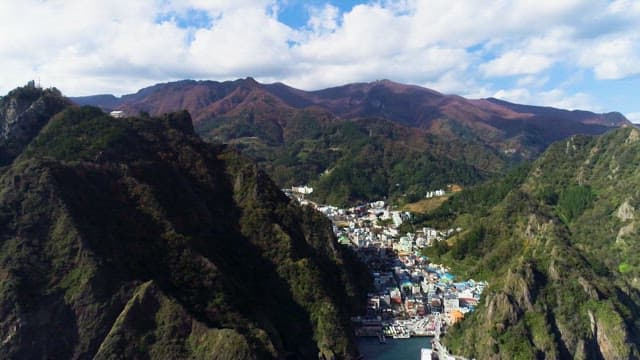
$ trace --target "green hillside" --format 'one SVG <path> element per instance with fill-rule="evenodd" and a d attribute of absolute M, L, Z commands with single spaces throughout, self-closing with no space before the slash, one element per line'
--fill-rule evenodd
<path fill-rule="evenodd" d="M 432 135 L 420 129 L 406 127 L 384 119 L 366 118 L 349 121 L 336 120 L 326 113 L 314 109 L 308 110 L 291 110 L 274 120 L 260 118 L 260 113 L 248 112 L 204 122 L 196 126 L 196 130 L 206 139 L 221 142 L 228 142 L 256 160 L 281 187 L 310 183 L 315 189 L 313 196 L 318 201 L 341 205 L 390 197 L 409 202 L 422 198 L 427 191 L 446 187 L 449 183 L 475 184 L 505 169 L 509 164 L 508 158 L 477 141 L 468 141 Z"/>
<path fill-rule="evenodd" d="M 7 358 L 179 359 L 184 358 L 223 359 L 306 358 L 349 359 L 357 355 L 347 315 L 361 304 L 368 277 L 348 252 L 337 244 L 328 221 L 315 211 L 291 203 L 256 165 L 233 150 L 204 143 L 196 136 L 187 112 L 170 114 L 160 118 L 113 119 L 95 107 L 70 108 L 55 116 L 14 162 L 0 176 L 0 353 Z"/>
<path fill-rule="evenodd" d="M 456 216 L 455 223 L 468 230 L 452 241 L 452 245 L 429 249 L 430 256 L 457 264 L 459 271 L 489 281 L 490 286 L 477 311 L 446 335 L 445 342 L 454 352 L 482 359 L 627 359 L 640 357 L 640 293 L 638 251 L 637 209 L 640 201 L 640 131 L 633 128 L 622 128 L 598 137 L 576 136 L 553 145 L 537 161 L 501 180 L 454 195 L 440 210 L 424 216 L 425 221 L 437 221 L 443 213 Z M 473 198 L 474 206 L 468 206 Z"/>

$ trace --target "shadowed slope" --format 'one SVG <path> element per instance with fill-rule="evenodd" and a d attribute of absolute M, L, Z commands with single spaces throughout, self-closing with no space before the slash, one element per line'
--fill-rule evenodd
<path fill-rule="evenodd" d="M 0 178 L 0 305 L 2 353 L 12 358 L 91 358 L 205 358 L 228 359 L 294 358 L 354 358 L 356 353 L 349 327 L 347 310 L 359 303 L 362 293 L 354 278 L 357 266 L 335 241 L 329 223 L 319 214 L 290 202 L 258 167 L 238 154 L 223 147 L 205 144 L 195 135 L 188 113 L 169 114 L 160 119 L 146 118 L 112 119 L 96 108 L 72 108 L 54 117 L 27 149 Z"/>

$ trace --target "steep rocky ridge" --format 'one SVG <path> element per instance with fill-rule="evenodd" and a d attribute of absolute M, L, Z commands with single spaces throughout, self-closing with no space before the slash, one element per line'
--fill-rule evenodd
<path fill-rule="evenodd" d="M 111 118 L 94 107 L 70 108 L 54 117 L 0 178 L 0 351 L 5 358 L 146 358 L 283 359 L 308 358 L 347 359 L 357 357 L 347 313 L 362 303 L 364 271 L 346 250 L 338 246 L 328 221 L 313 210 L 297 206 L 286 198 L 263 172 L 241 155 L 223 146 L 206 145 L 195 134 L 188 113 L 169 114 L 161 118 Z"/>
<path fill-rule="evenodd" d="M 456 352 L 484 359 L 634 359 L 640 357 L 640 288 L 638 283 L 639 265 L 636 256 L 640 243 L 635 224 L 640 174 L 636 164 L 640 162 L 640 131 L 628 126 L 597 137 L 575 136 L 552 145 L 509 192 L 485 213 L 465 214 L 461 208 L 457 221 L 471 228 L 468 232 L 452 241 L 452 247 L 434 256 L 457 260 L 459 268 L 470 275 L 487 279 L 491 284 L 481 304 L 475 313 L 450 331 L 444 341 Z M 482 214 L 471 223 L 468 218 Z"/>

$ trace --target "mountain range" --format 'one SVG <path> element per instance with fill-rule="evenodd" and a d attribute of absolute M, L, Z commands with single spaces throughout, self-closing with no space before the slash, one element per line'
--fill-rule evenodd
<path fill-rule="evenodd" d="M 409 127 L 425 129 L 434 134 L 464 132 L 465 130 L 507 152 L 521 153 L 526 156 L 531 145 L 535 156 L 552 142 L 576 133 L 596 134 L 631 122 L 618 112 L 599 114 L 586 111 L 569 111 L 560 109 L 514 104 L 492 98 L 476 100 L 470 100 L 454 95 L 445 95 L 430 89 L 383 80 L 367 83 L 357 83 L 316 91 L 305 91 L 293 88 L 281 83 L 261 84 L 250 78 L 225 82 L 188 80 L 155 85 L 119 98 L 111 95 L 104 95 L 70 98 L 80 105 L 95 105 L 107 110 L 119 109 L 134 114 L 145 112 L 154 115 L 185 109 L 191 113 L 196 124 L 211 122 L 223 115 L 238 113 L 246 109 L 253 109 L 265 121 L 286 122 L 287 112 L 304 109 L 316 109 L 334 120 L 376 117 L 393 121 Z M 279 114 L 286 119 L 278 119 Z"/>
<path fill-rule="evenodd" d="M 310 182 L 316 188 L 315 199 L 341 204 L 387 197 L 417 199 L 427 190 L 446 186 L 454 177 L 461 185 L 470 185 L 504 171 L 516 162 L 537 157 L 551 143 L 574 134 L 599 134 L 613 128 L 631 123 L 619 113 L 597 114 L 585 111 L 574 111 L 514 104 L 494 99 L 469 100 L 456 95 L 446 95 L 418 86 L 400 84 L 387 80 L 352 84 L 316 91 L 302 91 L 281 83 L 261 84 L 250 78 L 224 82 L 187 80 L 155 85 L 119 98 L 109 95 L 71 98 L 77 104 L 98 106 L 107 111 L 117 109 L 129 114 L 147 113 L 153 115 L 185 109 L 192 115 L 196 131 L 207 140 L 232 144 L 256 160 L 281 187 Z M 370 185 L 357 183 L 362 171 L 366 171 Z"/>
<path fill-rule="evenodd" d="M 482 359 L 635 359 L 640 357 L 640 272 L 638 232 L 640 132 L 618 113 L 602 114 L 511 104 L 492 99 L 470 100 L 386 81 L 306 92 L 280 84 L 263 85 L 249 79 L 223 83 L 187 81 L 158 85 L 121 98 L 106 96 L 71 99 L 77 104 L 92 103 L 106 110 L 122 109 L 130 116 L 115 119 L 94 106 L 74 106 L 55 89 L 19 88 L 0 99 L 0 354 L 7 358 L 76 358 L 353 359 L 358 357 L 348 315 L 362 311 L 371 279 L 350 249 L 338 245 L 327 218 L 290 200 L 277 189 L 287 182 L 310 180 L 321 198 L 345 203 L 381 196 L 411 196 L 431 187 L 457 182 L 469 185 L 436 209 L 417 216 L 409 227 L 460 227 L 463 231 L 427 250 L 430 260 L 451 265 L 456 273 L 489 282 L 477 310 L 447 332 L 442 341 L 455 353 Z M 277 177 L 275 183 L 261 168 Z"/>

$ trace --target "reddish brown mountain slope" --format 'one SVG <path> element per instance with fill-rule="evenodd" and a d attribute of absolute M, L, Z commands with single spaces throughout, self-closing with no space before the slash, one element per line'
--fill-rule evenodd
<path fill-rule="evenodd" d="M 253 122 L 266 121 L 279 128 L 278 132 L 284 132 L 284 124 L 299 115 L 299 110 L 313 108 L 325 120 L 329 117 L 341 120 L 371 117 L 383 118 L 413 128 L 422 128 L 433 134 L 453 139 L 478 141 L 504 153 L 527 158 L 536 156 L 552 142 L 574 134 L 600 134 L 611 128 L 631 124 L 619 113 L 597 114 L 585 111 L 569 111 L 560 109 L 513 104 L 495 99 L 470 100 L 454 95 L 445 95 L 429 89 L 382 80 L 369 83 L 357 83 L 316 91 L 304 91 L 279 83 L 262 85 L 251 78 L 237 80 L 224 82 L 187 80 L 155 85 L 118 99 L 102 96 L 75 98 L 76 103 L 96 105 L 108 109 L 119 109 L 131 114 L 145 112 L 155 115 L 185 109 L 189 111 L 200 129 L 218 127 L 223 117 L 249 113 Z"/>

